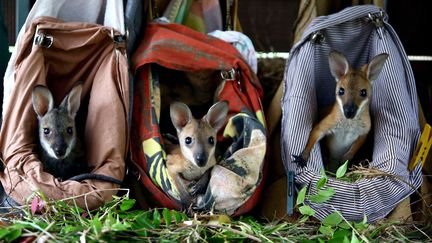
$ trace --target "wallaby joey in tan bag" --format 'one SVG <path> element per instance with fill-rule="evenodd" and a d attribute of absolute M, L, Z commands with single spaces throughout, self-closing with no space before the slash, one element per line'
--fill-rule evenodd
<path fill-rule="evenodd" d="M 329 56 L 330 71 L 336 81 L 336 101 L 332 107 L 330 112 L 313 128 L 305 148 L 300 156 L 293 156 L 296 162 L 304 166 L 309 158 L 312 149 L 316 142 L 325 137 L 325 144 L 329 154 L 330 171 L 335 171 L 339 165 L 343 163 L 347 160 L 351 160 L 357 151 L 362 145 L 366 139 L 371 127 L 371 120 L 369 110 L 369 106 L 372 93 L 372 81 L 377 79 L 387 59 L 388 54 L 384 53 L 375 56 L 370 62 L 358 70 L 352 68 L 344 55 L 336 51 L 332 51 Z"/>
<path fill-rule="evenodd" d="M 193 201 L 192 197 L 201 192 L 206 188 L 209 178 L 210 169 L 216 164 L 215 151 L 217 133 L 225 123 L 228 111 L 228 101 L 220 101 L 213 105 L 202 119 L 198 120 L 193 118 L 191 111 L 187 105 L 183 103 L 177 102 L 172 103 L 170 107 L 170 114 L 172 122 L 177 132 L 179 145 L 167 146 L 168 154 L 166 163 L 169 175 L 174 181 L 179 191 L 181 200 L 183 204 L 188 205 Z"/>
<path fill-rule="evenodd" d="M 37 115 L 38 121 L 39 149 L 40 158 L 43 163 L 45 171 L 62 180 L 65 180 L 71 177 L 85 172 L 88 168 L 85 159 L 85 154 L 78 137 L 76 128 L 75 117 L 80 106 L 80 102 L 82 85 L 78 84 L 72 88 L 70 92 L 63 100 L 58 108 L 54 108 L 54 101 L 53 96 L 49 89 L 41 85 L 35 86 L 32 93 L 32 99 L 33 107 Z"/>

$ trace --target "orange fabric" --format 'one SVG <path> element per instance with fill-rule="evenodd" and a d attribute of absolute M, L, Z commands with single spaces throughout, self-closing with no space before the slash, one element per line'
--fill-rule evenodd
<path fill-rule="evenodd" d="M 4 173 L 0 173 L 0 179 L 7 193 L 20 204 L 25 203 L 26 199 L 36 190 L 42 191 L 46 197 L 54 199 L 61 199 L 89 193 L 86 203 L 84 197 L 76 198 L 78 206 L 83 207 L 96 208 L 112 197 L 116 192 L 114 184 L 99 181 L 87 180 L 82 182 L 70 181 L 61 182 L 49 174 L 43 171 L 43 166 L 35 153 L 37 146 L 37 119 L 32 107 L 31 94 L 33 87 L 38 84 L 47 85 L 54 95 L 55 102 L 57 106 L 78 80 L 83 82 L 82 106 L 88 105 L 87 119 L 85 125 L 85 141 L 88 164 L 95 167 L 92 172 L 109 176 L 122 180 L 124 175 L 128 136 L 129 90 L 127 61 L 124 54 L 124 47 L 115 45 L 111 37 L 111 29 L 100 25 L 84 23 L 66 23 L 53 18 L 43 17 L 34 21 L 31 27 L 27 30 L 23 39 L 22 47 L 16 61 L 16 80 L 9 104 L 6 110 L 0 134 L 0 150 L 2 158 L 6 165 Z M 48 48 L 37 45 L 32 46 L 37 25 L 40 32 L 54 37 L 53 45 Z"/>

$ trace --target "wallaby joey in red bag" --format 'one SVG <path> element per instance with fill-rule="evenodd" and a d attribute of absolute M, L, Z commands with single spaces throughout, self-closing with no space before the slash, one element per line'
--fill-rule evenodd
<path fill-rule="evenodd" d="M 82 89 L 82 83 L 74 86 L 70 92 L 66 96 L 58 107 L 54 107 L 54 102 L 53 95 L 47 87 L 40 85 L 35 86 L 32 93 L 32 99 L 33 107 L 37 115 L 38 120 L 39 152 L 40 158 L 43 163 L 45 171 L 62 180 L 65 180 L 73 176 L 86 172 L 88 168 L 85 158 L 85 154 L 77 134 L 75 118 L 80 105 L 80 101 Z"/>
<path fill-rule="evenodd" d="M 166 165 L 170 176 L 174 181 L 179 191 L 181 200 L 184 205 L 190 205 L 195 195 L 205 190 L 210 176 L 210 170 L 216 163 L 215 153 L 217 133 L 225 123 L 228 111 L 228 101 L 220 101 L 210 107 L 206 115 L 201 119 L 194 119 L 191 111 L 186 104 L 179 102 L 172 103 L 170 107 L 170 114 L 172 122 L 177 132 L 179 144 L 167 147 L 168 153 Z"/>
<path fill-rule="evenodd" d="M 325 137 L 325 146 L 329 154 L 330 171 L 335 171 L 336 168 L 347 160 L 351 160 L 360 147 L 362 146 L 371 128 L 371 120 L 369 110 L 369 106 L 372 93 L 372 82 L 377 79 L 389 55 L 385 53 L 375 56 L 369 63 L 364 65 L 360 70 L 353 69 L 344 55 L 336 51 L 332 51 L 329 56 L 329 63 L 331 72 L 336 81 L 336 101 L 329 112 L 312 130 L 305 148 L 300 156 L 292 156 L 296 159 L 294 161 L 304 167 L 309 158 L 312 149 L 316 142 Z"/>

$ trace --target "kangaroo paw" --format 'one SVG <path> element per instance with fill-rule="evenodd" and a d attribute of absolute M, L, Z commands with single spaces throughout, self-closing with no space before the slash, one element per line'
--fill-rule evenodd
<path fill-rule="evenodd" d="M 210 177 L 210 170 L 207 170 L 203 176 L 192 186 L 190 190 L 190 194 L 191 196 L 195 196 L 198 194 L 204 193 L 207 187 Z"/>
<path fill-rule="evenodd" d="M 293 155 L 291 156 L 295 159 L 291 162 L 293 162 L 297 164 L 302 168 L 304 168 L 306 166 L 307 162 L 307 160 L 302 157 L 304 156 L 298 155 Z"/>

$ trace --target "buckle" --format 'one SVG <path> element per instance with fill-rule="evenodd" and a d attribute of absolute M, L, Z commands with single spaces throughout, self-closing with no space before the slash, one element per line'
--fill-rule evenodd
<path fill-rule="evenodd" d="M 315 31 L 317 32 L 312 33 L 310 39 L 310 41 L 314 44 L 322 44 L 322 42 L 323 42 L 325 38 L 323 34 L 319 31 Z"/>
<path fill-rule="evenodd" d="M 46 48 L 50 48 L 52 45 L 54 40 L 52 36 L 46 35 L 43 33 L 38 34 L 38 32 L 35 36 L 34 40 L 34 44 L 37 45 L 39 45 Z"/>
<path fill-rule="evenodd" d="M 239 76 L 239 72 L 233 68 L 229 69 L 231 70 L 223 70 L 220 72 L 221 78 L 225 81 L 237 81 L 237 85 L 238 85 L 240 91 L 242 92 L 242 89 L 240 80 Z"/>
<path fill-rule="evenodd" d="M 384 26 L 384 13 L 382 10 L 378 13 L 374 14 L 369 13 L 368 15 L 368 19 L 373 22 L 376 27 L 379 28 Z"/>

